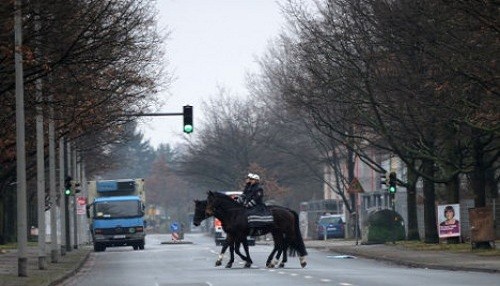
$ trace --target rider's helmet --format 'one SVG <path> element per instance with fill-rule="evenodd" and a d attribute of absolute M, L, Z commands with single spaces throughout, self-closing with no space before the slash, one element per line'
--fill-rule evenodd
<path fill-rule="evenodd" d="M 256 174 L 252 174 L 252 177 L 249 178 L 254 179 L 256 179 L 254 180 L 260 181 L 260 176 Z"/>

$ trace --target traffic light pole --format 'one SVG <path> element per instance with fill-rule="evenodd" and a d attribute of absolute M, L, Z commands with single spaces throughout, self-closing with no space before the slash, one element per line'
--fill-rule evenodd
<path fill-rule="evenodd" d="M 139 114 L 131 114 L 128 116 L 135 116 L 139 117 L 148 116 L 181 116 L 185 114 L 183 113 L 141 113 Z"/>
<path fill-rule="evenodd" d="M 170 116 L 183 116 L 183 132 L 189 134 L 193 132 L 193 106 L 189 105 L 185 105 L 184 107 L 183 105 L 183 112 L 181 113 L 143 113 L 129 114 L 125 114 L 125 116 L 143 117 Z"/>
<path fill-rule="evenodd" d="M 70 224 L 69 205 L 69 197 L 65 195 L 64 196 L 65 208 L 64 210 L 66 219 L 65 222 L 65 243 L 67 253 L 72 251 L 71 245 Z"/>
<path fill-rule="evenodd" d="M 390 194 L 390 200 L 392 212 L 392 215 L 390 216 L 392 221 L 390 226 L 391 228 L 392 243 L 395 244 L 395 229 L 396 231 L 395 224 L 396 219 L 395 206 L 395 194 L 393 193 L 394 194 Z"/>

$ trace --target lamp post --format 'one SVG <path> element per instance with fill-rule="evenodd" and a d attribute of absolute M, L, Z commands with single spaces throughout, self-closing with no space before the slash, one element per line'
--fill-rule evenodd
<path fill-rule="evenodd" d="M 15 39 L 15 86 L 16 108 L 16 162 L 17 184 L 17 232 L 18 254 L 18 276 L 23 277 L 27 277 L 27 219 L 26 196 L 26 169 L 25 146 L 25 126 L 24 103 L 24 93 L 22 45 L 22 27 L 21 0 L 15 0 L 15 7 L 14 27 Z"/>

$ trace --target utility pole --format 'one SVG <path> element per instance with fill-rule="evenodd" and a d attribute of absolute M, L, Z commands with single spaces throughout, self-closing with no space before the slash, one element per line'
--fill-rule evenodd
<path fill-rule="evenodd" d="M 74 242 L 73 247 L 74 249 L 78 249 L 78 223 L 77 212 L 76 207 L 77 209 L 76 194 L 76 190 L 73 190 L 73 194 L 71 197 L 71 199 L 73 203 L 73 217 L 74 225 L 73 230 Z M 76 148 L 73 148 L 73 152 L 71 153 L 73 158 L 72 162 L 73 164 L 72 168 L 74 180 L 78 180 L 78 170 L 77 165 L 78 167 L 77 160 L 77 152 Z"/>
<path fill-rule="evenodd" d="M 63 197 L 60 197 L 61 229 L 61 256 L 66 255 L 66 233 L 67 225 L 66 204 L 66 200 L 65 195 L 60 193 L 64 187 L 65 172 L 64 147 L 64 139 L 62 136 L 59 140 L 59 182 L 58 186 L 59 192 Z"/>
<path fill-rule="evenodd" d="M 14 31 L 15 35 L 15 77 L 16 111 L 16 163 L 17 185 L 17 232 L 18 254 L 18 276 L 23 277 L 27 277 L 27 218 L 26 193 L 26 175 L 25 140 L 25 126 L 24 103 L 24 91 L 22 45 L 22 23 L 21 0 L 15 0 L 15 7 Z"/>
<path fill-rule="evenodd" d="M 43 100 L 42 87 L 42 79 L 40 78 L 35 81 L 36 95 L 36 126 L 37 152 L 36 150 L 37 158 L 37 203 L 38 211 L 37 209 L 38 225 L 38 267 L 41 271 L 46 269 L 46 238 L 45 205 L 45 177 L 44 144 L 43 117 L 43 111 L 42 104 Z M 36 40 L 35 54 L 37 58 L 41 58 L 41 42 L 39 36 L 37 42 Z M 35 16 L 35 29 L 38 33 L 41 28 L 40 17 L 38 12 Z M 36 9 L 39 13 L 39 4 L 40 3 L 36 3 Z"/>
<path fill-rule="evenodd" d="M 65 231 L 66 237 L 66 251 L 70 252 L 72 251 L 71 244 L 71 218 L 69 210 L 70 208 L 70 201 L 68 196 L 64 195 L 65 205 L 65 209 L 64 209 L 66 220 L 66 227 Z M 69 142 L 65 141 L 65 159 L 67 168 L 66 169 L 66 174 L 65 179 L 66 181 L 66 177 L 70 176 L 71 165 L 70 160 L 71 162 L 70 154 L 71 154 L 70 150 L 70 146 Z"/>
<path fill-rule="evenodd" d="M 51 263 L 57 263 L 59 258 L 59 250 L 57 232 L 57 197 L 55 181 L 56 180 L 55 171 L 56 173 L 55 158 L 55 136 L 54 109 L 52 105 L 50 105 L 49 110 L 48 138 L 49 164 L 49 187 L 51 207 L 50 209 L 51 225 Z M 52 95 L 49 96 L 49 101 L 52 102 Z"/>

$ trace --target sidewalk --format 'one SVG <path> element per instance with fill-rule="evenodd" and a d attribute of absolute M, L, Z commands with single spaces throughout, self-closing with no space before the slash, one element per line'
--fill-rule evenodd
<path fill-rule="evenodd" d="M 18 277 L 18 262 L 17 249 L 11 249 L 5 250 L 0 253 L 0 286 L 53 286 L 58 284 L 68 277 L 73 275 L 84 263 L 92 250 L 91 246 L 84 245 L 67 253 L 63 256 L 59 256 L 57 263 L 51 263 L 51 257 L 49 252 L 45 258 L 47 267 L 45 270 L 38 270 L 38 248 L 30 245 L 27 249 L 28 266 L 27 269 L 28 277 Z M 47 251 L 50 251 L 50 245 L 47 245 Z"/>
<path fill-rule="evenodd" d="M 305 242 L 306 248 L 313 248 L 322 249 L 340 254 L 373 259 L 410 267 L 451 270 L 470 271 L 496 273 L 500 273 L 500 256 L 479 255 L 477 250 L 468 252 L 434 251 L 423 251 L 410 249 L 406 248 L 402 245 L 392 244 L 355 245 L 355 241 L 350 241 L 330 239 L 325 241 L 321 240 L 310 240 Z"/>

